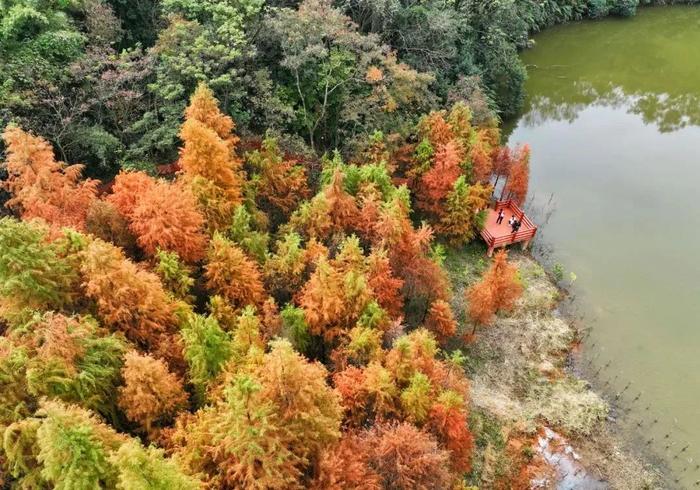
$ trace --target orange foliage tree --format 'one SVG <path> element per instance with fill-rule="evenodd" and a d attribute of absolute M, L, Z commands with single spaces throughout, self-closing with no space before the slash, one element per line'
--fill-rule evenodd
<path fill-rule="evenodd" d="M 493 172 L 493 164 L 491 152 L 487 145 L 482 138 L 477 137 L 469 152 L 472 164 L 472 180 L 475 182 L 488 182 Z"/>
<path fill-rule="evenodd" d="M 436 153 L 432 167 L 422 176 L 420 185 L 418 191 L 418 206 L 423 210 L 439 217 L 444 215 L 443 202 L 461 174 L 460 164 L 463 158 L 463 146 L 456 140 L 452 140 L 439 147 Z"/>
<path fill-rule="evenodd" d="M 206 286 L 213 292 L 222 296 L 239 308 L 250 304 L 260 306 L 265 300 L 265 293 L 261 274 L 255 262 L 251 259 L 235 244 L 219 234 L 215 234 L 210 243 L 206 261 L 205 270 Z"/>
<path fill-rule="evenodd" d="M 415 229 L 407 215 L 405 204 L 396 199 L 385 205 L 381 212 L 376 228 L 377 237 L 380 243 L 388 251 L 391 268 L 395 275 L 404 281 L 402 292 L 407 305 L 421 320 L 429 305 L 436 299 L 448 299 L 448 281 L 444 271 L 429 255 L 432 241 L 432 230 L 426 226 Z"/>
<path fill-rule="evenodd" d="M 113 205 L 123 216 L 129 219 L 142 195 L 150 190 L 156 183 L 155 179 L 143 172 L 120 172 L 115 178 L 112 187 L 112 193 L 107 197 L 107 201 Z"/>
<path fill-rule="evenodd" d="M 122 172 L 116 176 L 111 194 L 106 199 L 127 219 L 130 229 L 136 237 L 138 245 L 150 256 L 154 256 L 158 248 L 175 252 L 186 262 L 195 262 L 203 257 L 206 244 L 206 237 L 203 232 L 204 218 L 199 211 L 195 197 L 188 187 L 179 182 L 171 183 L 153 178 L 142 172 Z"/>
<path fill-rule="evenodd" d="M 468 398 L 468 383 L 461 368 L 451 360 L 447 361 L 436 359 L 438 349 L 434 336 L 425 329 L 419 329 L 396 340 L 391 350 L 377 355 L 364 367 L 348 366 L 334 374 L 333 382 L 341 398 L 341 403 L 345 411 L 345 423 L 351 428 L 360 428 L 390 420 L 410 420 L 434 433 L 442 444 L 446 444 L 450 436 L 469 444 L 471 438 L 466 420 L 465 402 Z M 464 427 L 454 434 L 443 431 L 444 425 L 432 411 L 438 403 L 446 409 L 460 408 Z M 464 448 L 465 454 L 462 466 L 469 463 L 471 446 Z M 456 428 L 451 425 L 456 422 L 458 414 L 450 413 L 450 431 Z"/>
<path fill-rule="evenodd" d="M 84 281 L 84 286 L 87 296 L 96 302 L 97 312 L 104 325 L 123 332 L 129 339 L 138 344 L 153 347 L 161 341 L 161 336 L 175 325 L 174 306 L 155 274 L 143 270 L 125 257 L 120 249 L 97 238 L 87 246 L 81 268 Z"/>
<path fill-rule="evenodd" d="M 435 112 L 435 111 L 422 118 L 418 125 L 418 132 L 421 137 L 427 139 L 434 149 L 446 145 L 446 144 L 455 138 L 452 128 L 449 123 L 445 120 L 444 112 Z"/>
<path fill-rule="evenodd" d="M 332 341 L 353 327 L 373 298 L 373 292 L 368 283 L 366 275 L 365 259 L 359 246 L 358 240 L 353 237 L 344 241 L 336 258 L 330 261 L 323 257 L 318 260 L 314 271 L 299 295 L 299 303 L 304 309 L 306 320 L 312 333 L 323 336 L 328 341 Z"/>
<path fill-rule="evenodd" d="M 517 156 L 514 164 L 511 166 L 508 178 L 503 190 L 503 194 L 508 199 L 513 199 L 519 204 L 523 204 L 527 194 L 529 183 L 529 169 L 530 149 L 528 144 L 518 149 Z"/>
<path fill-rule="evenodd" d="M 373 423 L 378 414 L 390 413 L 389 407 L 393 407 L 396 388 L 392 383 L 389 374 L 380 364 L 375 362 L 365 367 L 348 366 L 341 370 L 337 370 L 333 375 L 333 383 L 341 398 L 341 405 L 345 412 L 344 417 L 345 423 L 351 427 L 361 427 L 366 423 Z M 369 377 L 378 371 L 382 372 L 389 388 L 389 394 L 372 388 L 376 388 L 376 384 L 370 387 Z M 372 380 L 377 380 L 375 375 Z"/>
<path fill-rule="evenodd" d="M 67 226 L 83 231 L 89 207 L 96 198 L 97 180 L 81 180 L 83 165 L 69 165 L 55 161 L 53 150 L 48 142 L 42 138 L 34 136 L 15 126 L 9 125 L 2 134 L 6 147 L 6 156 L 5 165 L 9 176 L 0 185 L 11 193 L 12 197 L 4 204 L 8 207 L 16 209 L 24 219 L 41 218 L 57 229 Z"/>
<path fill-rule="evenodd" d="M 465 293 L 469 306 L 469 316 L 476 325 L 487 325 L 491 323 L 496 312 L 512 310 L 517 300 L 522 294 L 522 286 L 519 280 L 517 268 L 508 262 L 506 251 L 502 250 L 497 252 L 489 269 L 478 283 L 471 286 Z"/>
<path fill-rule="evenodd" d="M 380 476 L 371 468 L 367 455 L 366 449 L 363 445 L 363 440 L 355 434 L 344 434 L 344 436 L 338 443 L 325 449 L 321 454 L 318 471 L 318 475 L 314 480 L 310 488 L 314 490 L 382 490 Z"/>
<path fill-rule="evenodd" d="M 207 239 L 203 231 L 204 218 L 197 208 L 197 204 L 194 196 L 189 189 L 180 183 L 169 183 L 161 181 L 151 186 L 138 198 L 137 203 L 130 215 L 130 228 L 136 236 L 139 246 L 150 256 L 154 256 L 159 249 L 175 252 L 186 262 L 194 262 L 200 260 L 204 255 Z"/>
<path fill-rule="evenodd" d="M 200 176 L 212 181 L 219 187 L 225 190 L 228 198 L 235 202 L 239 202 L 241 195 L 241 186 L 240 177 L 237 173 L 240 167 L 240 161 L 232 155 L 228 145 L 212 130 L 197 120 L 186 120 L 181 129 L 180 136 L 185 143 L 180 152 L 180 163 L 185 173 L 191 177 Z"/>
<path fill-rule="evenodd" d="M 381 249 L 371 251 L 368 260 L 368 270 L 367 275 L 368 283 L 374 293 L 378 303 L 393 318 L 401 317 L 403 305 L 403 298 L 401 292 L 404 283 L 403 279 L 395 276 L 392 270 L 387 253 Z"/>
<path fill-rule="evenodd" d="M 496 311 L 495 305 L 494 292 L 490 284 L 486 283 L 482 281 L 468 289 L 466 295 L 469 302 L 469 316 L 475 325 L 485 325 L 490 324 Z"/>
<path fill-rule="evenodd" d="M 441 398 L 431 407 L 427 426 L 444 448 L 450 452 L 450 466 L 455 473 L 464 473 L 470 471 L 474 443 L 472 434 L 469 430 L 467 420 L 467 413 L 463 399 L 452 397 L 448 395 Z"/>
<path fill-rule="evenodd" d="M 360 457 L 366 457 L 369 464 L 379 476 L 381 480 L 382 488 L 389 488 L 399 490 L 427 489 L 436 488 L 449 488 L 454 478 L 449 469 L 449 453 L 439 448 L 435 439 L 429 434 L 408 423 L 380 425 L 363 434 L 362 441 L 366 454 Z"/>
<path fill-rule="evenodd" d="M 354 228 L 357 224 L 359 216 L 359 211 L 355 199 L 344 190 L 343 183 L 345 176 L 338 168 L 334 173 L 330 184 L 326 189 L 324 193 L 329 216 L 333 227 L 335 231 L 341 231 Z"/>
<path fill-rule="evenodd" d="M 205 126 L 211 129 L 233 150 L 240 140 L 233 132 L 235 128 L 235 124 L 232 118 L 220 111 L 217 100 L 212 92 L 205 83 L 200 83 L 195 90 L 190 99 L 190 103 L 185 112 L 185 120 L 197 120 Z"/>
<path fill-rule="evenodd" d="M 305 489 L 304 479 L 315 466 L 323 450 L 340 438 L 341 413 L 337 395 L 326 383 L 327 370 L 319 363 L 311 363 L 295 352 L 287 341 L 278 340 L 271 343 L 271 351 L 257 359 L 252 359 L 244 369 L 226 378 L 225 396 L 220 397 L 210 408 L 198 411 L 195 415 L 185 414 L 181 419 L 173 438 L 177 456 L 193 473 L 202 473 L 212 486 L 226 488 Z"/>
<path fill-rule="evenodd" d="M 309 192 L 306 181 L 306 172 L 304 167 L 294 160 L 283 158 L 276 139 L 268 137 L 263 140 L 261 150 L 249 153 L 247 158 L 254 170 L 252 180 L 255 184 L 255 193 L 258 204 L 264 209 L 268 210 L 272 207 L 278 210 L 286 217 L 295 209 L 300 201 L 308 196 Z"/>
<path fill-rule="evenodd" d="M 187 397 L 180 379 L 168 370 L 167 366 L 164 362 L 149 355 L 142 355 L 135 351 L 130 351 L 125 356 L 125 362 L 121 373 L 125 383 L 119 390 L 119 404 L 129 420 L 136 422 L 145 430 L 147 434 L 152 435 L 153 424 L 160 420 L 165 421 L 186 404 Z"/>
<path fill-rule="evenodd" d="M 375 471 L 381 480 L 381 488 L 445 488 L 470 468 L 473 449 L 473 439 L 467 423 L 467 407 L 468 385 L 462 369 L 451 361 L 441 361 L 435 358 L 437 349 L 434 338 L 423 328 L 398 339 L 391 350 L 381 359 L 371 362 L 365 367 L 350 366 L 334 374 L 333 381 L 345 411 L 346 423 L 350 428 L 348 446 L 355 447 L 352 439 L 355 429 L 375 425 L 372 430 L 360 433 L 360 448 L 353 459 L 355 465 L 344 470 L 334 464 L 338 453 L 346 449 L 343 442 L 330 449 L 319 479 L 329 484 L 335 480 L 354 479 L 368 467 L 373 471 L 367 475 L 374 481 Z M 444 464 L 437 473 L 431 472 L 428 461 L 438 464 L 437 459 Z M 405 423 L 409 418 L 418 426 Z M 411 458 L 412 464 L 404 463 L 405 458 Z M 421 469 L 421 460 L 427 465 Z"/>
<path fill-rule="evenodd" d="M 373 187 L 367 186 L 358 193 L 358 199 L 360 206 L 356 227 L 361 237 L 368 241 L 372 241 L 376 234 L 376 225 L 379 218 L 380 209 L 382 204 L 382 197 L 380 192 Z"/>
<path fill-rule="evenodd" d="M 515 160 L 512 150 L 509 147 L 506 146 L 494 149 L 492 163 L 492 173 L 495 177 L 494 188 L 496 188 L 501 178 L 507 178 L 511 168 Z"/>
<path fill-rule="evenodd" d="M 234 205 L 240 203 L 243 181 L 241 170 L 242 162 L 235 154 L 235 146 L 239 139 L 232 134 L 234 124 L 231 118 L 221 113 L 211 91 L 201 83 L 193 95 L 189 106 L 185 112 L 185 121 L 181 128 L 180 137 L 184 143 L 181 149 L 179 162 L 186 175 L 191 179 L 199 177 L 209 180 L 222 190 L 229 201 Z"/>
<path fill-rule="evenodd" d="M 446 301 L 438 299 L 431 304 L 425 323 L 426 327 L 434 333 L 440 341 L 444 342 L 448 338 L 455 335 L 457 328 L 457 324 L 450 306 Z"/>

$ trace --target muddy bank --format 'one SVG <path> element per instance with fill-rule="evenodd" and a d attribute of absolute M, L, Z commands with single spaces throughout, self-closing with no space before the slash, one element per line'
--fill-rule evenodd
<path fill-rule="evenodd" d="M 591 389 L 591 385 L 573 372 L 571 352 L 578 343 L 577 331 L 557 307 L 563 293 L 537 262 L 528 256 L 513 251 L 509 257 L 518 266 L 525 291 L 514 312 L 498 318 L 493 325 L 478 331 L 476 340 L 464 349 L 467 359 L 467 370 L 471 380 L 472 415 L 471 420 L 476 442 L 473 476 L 469 483 L 482 488 L 632 489 L 651 488 L 668 488 L 659 472 L 641 452 L 633 450 L 631 443 L 623 439 L 611 413 L 609 403 Z M 480 276 L 487 264 L 476 247 L 450 254 L 446 261 L 453 285 L 455 311 L 464 313 L 463 290 Z"/>

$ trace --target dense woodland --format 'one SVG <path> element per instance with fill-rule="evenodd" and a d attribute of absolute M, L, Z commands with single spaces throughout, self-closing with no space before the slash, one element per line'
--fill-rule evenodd
<path fill-rule="evenodd" d="M 12 122 L 49 140 L 61 160 L 85 164 L 88 177 L 114 176 L 122 168 L 147 169 L 176 160 L 183 111 L 198 82 L 206 82 L 220 102 L 223 112 L 233 117 L 242 136 L 272 132 L 302 150 L 324 151 L 338 149 L 347 157 L 378 129 L 386 134 L 409 131 L 421 114 L 465 100 L 478 124 L 516 114 L 522 103 L 526 71 L 516 51 L 528 45 L 529 33 L 568 20 L 634 13 L 639 0 L 471 0 L 441 1 L 309 0 L 303 2 L 194 0 L 1 0 L 0 5 L 0 128 Z M 376 77 L 368 76 L 368 69 L 377 68 Z"/>
<path fill-rule="evenodd" d="M 529 149 L 501 147 L 498 122 L 519 108 L 525 71 L 516 54 L 531 31 L 574 18 L 633 14 L 637 1 L 465 1 L 420 3 L 306 0 L 301 4 L 179 0 L 0 1 L 0 123 L 2 128 L 4 215 L 0 222 L 0 475 L 7 488 L 97 489 L 256 488 L 380 489 L 467 488 L 474 444 L 469 422 L 469 386 L 461 350 L 501 313 L 510 311 L 524 290 L 516 268 L 500 252 L 454 308 L 455 298 L 443 264 L 446 247 L 459 247 L 476 238 L 493 194 L 523 202 L 528 189 Z"/>
<path fill-rule="evenodd" d="M 435 235 L 456 246 L 475 237 L 492 189 L 491 180 L 505 175 L 504 194 L 521 201 L 526 191 L 529 152 L 498 147 L 496 128 L 472 126 L 469 108 L 460 102 L 448 112 L 431 112 L 413 130 L 420 144 L 396 140 L 391 145 L 377 132 L 354 163 L 345 163 L 338 152 L 321 160 L 317 188 L 311 190 L 305 162 L 282 152 L 276 139 L 268 136 L 241 157 L 233 120 L 221 112 L 211 91 L 202 83 L 193 94 L 179 131 L 178 173 L 165 180 L 134 170 L 121 171 L 107 187 L 82 175 L 83 166 L 58 161 L 49 142 L 12 124 L 4 131 L 7 207 L 17 216 L 0 219 L 0 310 L 5 333 L 0 339 L 2 461 L 9 482 L 23 488 L 193 488 L 201 483 L 226 488 L 442 488 L 459 483 L 469 468 L 473 442 L 467 422 L 469 393 L 459 350 L 441 353 L 440 347 L 456 337 L 471 342 L 474 332 L 459 326 L 449 302 L 451 294 Z M 521 290 L 516 271 L 501 252 L 483 279 L 466 292 L 472 325 L 488 325 L 498 311 L 511 309 Z M 413 208 L 426 221 L 415 227 L 410 213 Z"/>

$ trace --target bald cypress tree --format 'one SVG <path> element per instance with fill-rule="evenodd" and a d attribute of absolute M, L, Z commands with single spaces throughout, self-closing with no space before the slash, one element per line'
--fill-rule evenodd
<path fill-rule="evenodd" d="M 82 165 L 68 165 L 56 161 L 50 144 L 42 138 L 30 134 L 15 126 L 8 126 L 3 133 L 7 156 L 5 163 L 9 176 L 1 185 L 13 195 L 5 205 L 18 211 L 24 219 L 41 218 L 57 229 L 64 226 L 70 226 L 80 230 L 84 229 L 86 216 L 91 203 L 96 199 L 98 181 L 90 179 L 81 181 Z"/>
<path fill-rule="evenodd" d="M 495 254 L 493 262 L 480 281 L 470 287 L 465 293 L 469 306 L 469 316 L 476 325 L 489 325 L 492 321 L 497 311 L 511 311 L 516 301 L 522 294 L 523 289 L 518 277 L 518 272 L 516 267 L 508 262 L 506 251 L 502 250 Z"/>
<path fill-rule="evenodd" d="M 58 243 L 49 241 L 47 228 L 35 223 L 21 222 L 9 217 L 0 218 L 0 314 L 7 314 L 17 312 L 23 308 L 58 309 L 69 306 L 77 299 L 80 292 L 78 271 L 74 269 L 72 262 L 65 256 Z"/>
<path fill-rule="evenodd" d="M 191 98 L 190 104 L 185 112 L 185 120 L 180 131 L 180 137 L 184 144 L 180 150 L 179 163 L 201 206 L 213 229 L 221 230 L 228 226 L 235 206 L 242 202 L 244 176 L 242 169 L 242 162 L 235 152 L 238 139 L 232 132 L 235 126 L 232 119 L 221 112 L 211 90 L 201 83 Z"/>
<path fill-rule="evenodd" d="M 224 297 L 236 307 L 243 307 L 250 304 L 261 305 L 265 299 L 265 293 L 261 273 L 256 263 L 251 259 L 235 244 L 217 233 L 211 241 L 207 255 L 205 269 L 206 284 L 209 290 Z"/>

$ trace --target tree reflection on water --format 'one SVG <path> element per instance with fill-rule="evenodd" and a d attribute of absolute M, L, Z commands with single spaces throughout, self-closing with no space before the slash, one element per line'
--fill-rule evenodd
<path fill-rule="evenodd" d="M 572 122 L 577 119 L 580 112 L 589 107 L 600 106 L 615 108 L 627 108 L 627 112 L 639 115 L 646 124 L 655 124 L 660 132 L 665 133 L 672 132 L 688 126 L 700 126 L 700 95 L 692 93 L 675 94 L 648 92 L 637 90 L 628 91 L 623 87 L 610 83 L 604 85 L 583 81 L 575 81 L 563 90 L 541 93 L 530 93 L 528 103 L 521 123 L 531 127 L 540 125 L 550 120 Z"/>

